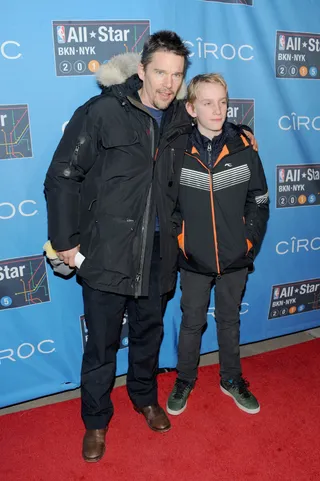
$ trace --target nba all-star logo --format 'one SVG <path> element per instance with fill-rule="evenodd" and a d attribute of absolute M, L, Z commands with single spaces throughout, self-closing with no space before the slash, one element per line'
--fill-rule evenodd
<path fill-rule="evenodd" d="M 150 24 L 149 20 L 132 20 L 78 21 L 61 21 L 53 21 L 53 32 L 56 72 L 57 76 L 94 75 L 101 64 L 105 63 L 113 56 L 121 53 L 132 52 L 141 52 L 145 41 L 150 33 Z"/>
<path fill-rule="evenodd" d="M 309 279 L 307 280 L 299 281 L 286 284 L 276 285 L 272 286 L 272 291 L 268 318 L 271 319 L 297 314 L 320 309 L 320 279 Z"/>
<path fill-rule="evenodd" d="M 253 6 L 253 1 L 255 0 L 205 0 L 203 1 L 209 2 L 224 3 L 233 4 L 237 4 L 249 6 Z"/>
<path fill-rule="evenodd" d="M 50 295 L 47 276 L 47 272 L 45 259 L 42 254 L 38 255 L 4 260 L 0 260 L 0 311 L 15 308 L 35 305 L 50 301 Z"/>
<path fill-rule="evenodd" d="M 254 99 L 229 99 L 228 103 L 228 107 L 227 114 L 228 121 L 238 124 L 247 125 L 254 131 Z"/>
<path fill-rule="evenodd" d="M 320 79 L 320 73 L 319 69 L 320 59 L 320 38 L 319 34 L 284 31 L 276 31 L 276 38 L 275 61 L 276 77 L 281 78 L 315 79 Z"/>
<path fill-rule="evenodd" d="M 320 205 L 320 164 L 306 164 L 300 165 L 294 164 L 288 165 L 278 165 L 276 168 L 276 208 L 298 207 L 302 207 Z"/>
<path fill-rule="evenodd" d="M 11 105 L 0 105 L 0 129 L 2 141 L 0 144 L 0 160 L 30 158 L 32 157 L 32 146 L 30 128 L 29 109 L 27 104 L 16 104 Z"/>

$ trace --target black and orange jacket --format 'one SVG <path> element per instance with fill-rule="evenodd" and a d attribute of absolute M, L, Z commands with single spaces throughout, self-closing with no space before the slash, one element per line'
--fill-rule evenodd
<path fill-rule="evenodd" d="M 203 274 L 218 275 L 252 265 L 254 258 L 260 247 L 264 235 L 269 214 L 269 200 L 267 184 L 259 155 L 253 150 L 248 141 L 238 130 L 229 129 L 217 158 L 212 161 L 212 142 L 206 142 L 207 150 L 196 141 L 195 130 L 188 137 L 188 145 L 182 157 L 177 155 L 182 163 L 176 162 L 176 181 L 179 181 L 178 200 L 178 210 L 176 214 L 181 219 L 181 231 L 178 237 L 180 249 L 180 267 Z"/>

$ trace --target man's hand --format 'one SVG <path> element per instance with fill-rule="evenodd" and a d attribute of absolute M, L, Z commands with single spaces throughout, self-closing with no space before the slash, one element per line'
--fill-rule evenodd
<path fill-rule="evenodd" d="M 75 256 L 80 249 L 80 245 L 76 246 L 76 247 L 69 250 L 63 251 L 57 251 L 58 258 L 62 261 L 67 265 L 68 265 L 72 268 L 75 267 Z"/>
<path fill-rule="evenodd" d="M 255 151 L 258 151 L 258 144 L 256 139 L 252 133 L 246 130 L 243 130 L 243 131 L 247 136 L 250 139 L 251 143 L 252 146 Z"/>

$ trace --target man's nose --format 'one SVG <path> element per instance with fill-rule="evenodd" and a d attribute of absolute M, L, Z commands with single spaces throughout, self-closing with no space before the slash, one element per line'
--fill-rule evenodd
<path fill-rule="evenodd" d="M 170 89 L 172 86 L 172 77 L 171 75 L 167 75 L 165 78 L 165 80 L 164 84 L 166 88 Z"/>

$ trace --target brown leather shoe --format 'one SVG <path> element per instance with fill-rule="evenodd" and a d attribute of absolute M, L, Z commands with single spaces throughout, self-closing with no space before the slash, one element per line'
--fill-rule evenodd
<path fill-rule="evenodd" d="M 83 446 L 82 453 L 83 459 L 87 462 L 96 462 L 100 460 L 103 456 L 105 452 L 105 439 L 107 428 L 102 429 L 87 429 L 84 436 L 83 441 Z"/>
<path fill-rule="evenodd" d="M 141 408 L 134 406 L 134 408 L 138 413 L 143 414 L 149 427 L 154 431 L 164 433 L 171 429 L 171 424 L 166 414 L 162 408 L 157 404 L 156 405 L 152 405 Z"/>

